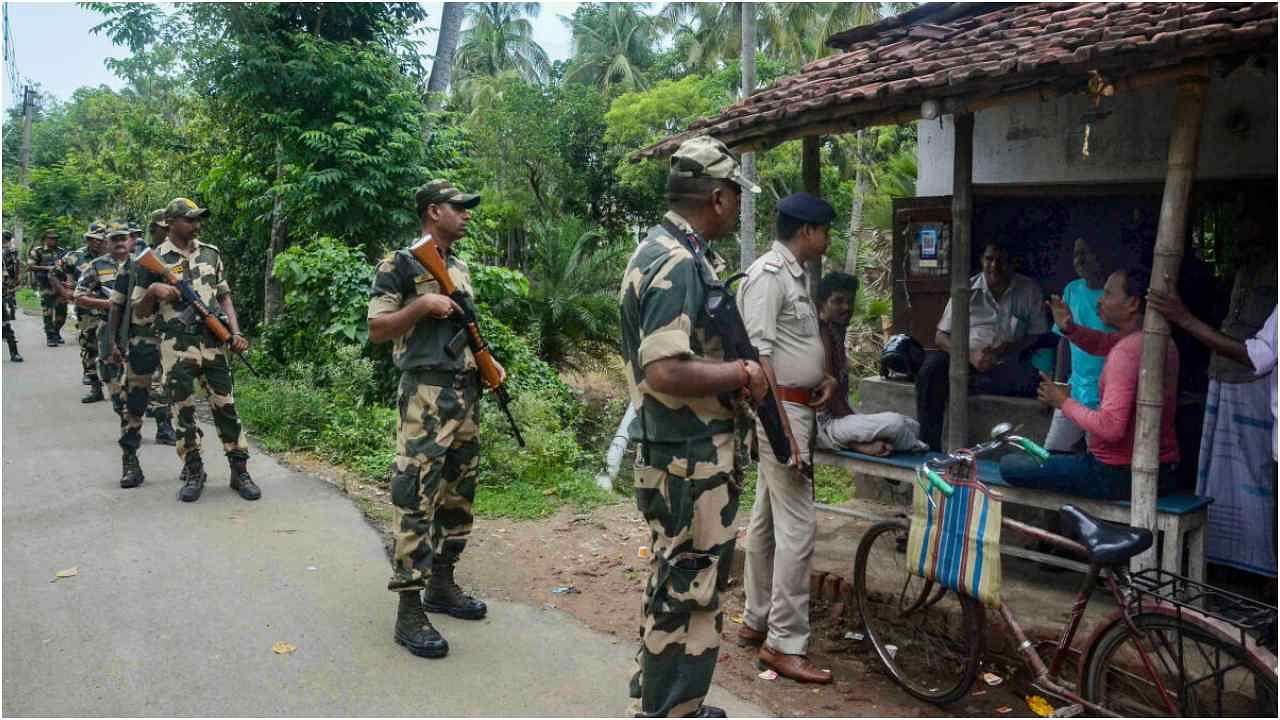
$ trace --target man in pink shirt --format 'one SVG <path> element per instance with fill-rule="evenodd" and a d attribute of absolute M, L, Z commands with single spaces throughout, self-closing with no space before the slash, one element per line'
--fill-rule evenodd
<path fill-rule="evenodd" d="M 1111 334 L 1074 324 L 1070 309 L 1055 295 L 1048 302 L 1058 327 L 1072 344 L 1093 355 L 1106 356 L 1098 384 L 1101 401 L 1095 411 L 1070 398 L 1069 386 L 1057 385 L 1045 376 L 1038 389 L 1038 399 L 1060 411 L 1086 433 L 1088 452 L 1081 455 L 1054 455 L 1041 466 L 1022 455 L 1010 455 L 1001 460 L 1002 475 L 1009 484 L 1099 499 L 1130 500 L 1132 458 L 1135 429 L 1137 389 L 1141 362 L 1142 326 L 1149 275 L 1145 270 L 1133 269 L 1113 272 L 1106 281 L 1098 305 L 1099 318 L 1118 331 Z M 1174 486 L 1173 472 L 1180 457 L 1174 430 L 1179 359 L 1176 347 L 1168 342 L 1165 359 L 1163 406 L 1160 433 L 1160 464 L 1159 487 L 1161 494 Z"/>

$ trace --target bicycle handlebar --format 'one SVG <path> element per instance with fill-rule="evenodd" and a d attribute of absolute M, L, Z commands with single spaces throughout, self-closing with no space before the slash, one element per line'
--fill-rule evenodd
<path fill-rule="evenodd" d="M 1015 448 L 1025 453 L 1043 465 L 1050 457 L 1049 451 L 1028 438 L 1010 434 L 1002 434 L 999 438 L 977 445 L 970 449 L 952 452 L 945 457 L 927 461 L 918 468 L 918 475 L 928 481 L 928 485 L 935 487 L 945 496 L 950 497 L 954 492 L 954 488 L 934 467 L 942 469 L 958 463 L 971 462 L 981 455 L 1004 446 Z"/>

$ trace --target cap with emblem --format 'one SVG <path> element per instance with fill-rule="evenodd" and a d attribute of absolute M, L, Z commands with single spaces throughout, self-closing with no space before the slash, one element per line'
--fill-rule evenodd
<path fill-rule="evenodd" d="M 161 227 L 167 227 L 167 224 L 165 216 L 165 208 L 155 210 L 150 214 L 149 225 L 153 225 Z"/>
<path fill-rule="evenodd" d="M 417 209 L 420 215 L 431 204 L 447 203 L 469 209 L 475 207 L 481 200 L 481 195 L 463 193 L 446 180 L 439 179 L 430 181 L 415 191 L 415 200 Z"/>
<path fill-rule="evenodd" d="M 778 202 L 777 211 L 780 215 L 785 215 L 806 224 L 819 225 L 830 225 L 835 217 L 835 210 L 826 200 L 806 192 L 798 192 L 784 198 Z"/>
<path fill-rule="evenodd" d="M 164 210 L 164 219 L 169 220 L 184 218 L 191 219 L 207 217 L 208 213 L 208 208 L 201 208 L 193 201 L 187 198 L 180 197 L 174 199 L 168 204 Z"/>
<path fill-rule="evenodd" d="M 119 220 L 113 220 L 106 223 L 102 228 L 103 236 L 109 239 L 118 236 L 128 236 L 130 233 L 130 229 L 127 223 Z"/>
<path fill-rule="evenodd" d="M 738 159 L 734 156 L 722 142 L 709 136 L 699 136 L 683 142 L 671 157 L 670 175 L 681 177 L 709 177 L 733 182 L 745 191 L 759 193 L 762 189 L 743 175 Z"/>

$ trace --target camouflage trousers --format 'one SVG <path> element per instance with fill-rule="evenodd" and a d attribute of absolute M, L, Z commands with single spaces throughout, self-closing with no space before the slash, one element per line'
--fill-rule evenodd
<path fill-rule="evenodd" d="M 42 310 L 44 330 L 47 337 L 58 335 L 65 324 L 67 316 L 67 303 L 60 297 L 49 290 L 45 289 L 40 291 L 40 297 Z"/>
<path fill-rule="evenodd" d="M 77 337 L 83 374 L 93 379 L 99 378 L 97 362 L 99 355 L 98 333 L 101 323 L 99 318 L 91 316 L 85 316 L 78 321 L 79 331 Z"/>
<path fill-rule="evenodd" d="M 646 717 L 678 717 L 697 712 L 708 692 L 717 660 L 723 621 L 719 595 L 727 586 L 731 569 L 741 486 L 735 471 L 735 441 L 730 433 L 680 444 L 649 443 L 641 447 L 635 471 L 635 493 L 637 505 L 651 531 L 650 571 L 642 608 L 641 646 L 637 656 L 637 671 L 631 682 L 631 696 L 639 700 L 637 714 Z"/>
<path fill-rule="evenodd" d="M 110 354 L 108 344 L 109 334 L 100 327 L 97 337 L 96 350 L 96 366 L 97 376 L 104 385 L 113 408 L 119 419 L 122 433 L 125 427 L 125 402 L 126 396 L 124 383 L 125 377 L 125 369 L 123 364 L 115 364 L 110 361 Z"/>
<path fill-rule="evenodd" d="M 166 394 L 171 410 L 177 417 L 177 452 L 180 459 L 185 462 L 187 454 L 201 452 L 203 433 L 196 421 L 193 395 L 198 380 L 207 393 L 215 427 L 228 459 L 248 459 L 248 445 L 234 404 L 233 385 L 228 352 L 221 347 L 208 345 L 200 341 L 180 337 L 163 339 L 160 346 Z"/>
<path fill-rule="evenodd" d="M 456 375 L 429 371 L 406 371 L 402 374 L 398 395 L 397 451 L 390 493 L 395 509 L 392 527 L 394 541 L 393 570 L 387 589 L 397 592 L 424 589 L 435 560 L 456 563 L 469 538 L 473 522 L 472 508 L 476 490 L 479 449 L 479 382 L 474 372 Z"/>
<path fill-rule="evenodd" d="M 124 380 L 122 389 L 124 400 L 124 414 L 122 418 L 120 444 L 122 448 L 136 452 L 141 443 L 141 430 L 145 414 L 151 410 L 157 419 L 168 418 L 170 410 L 162 390 L 156 391 L 155 382 L 161 375 L 161 355 L 158 342 L 151 338 L 129 338 L 129 347 L 124 368 Z"/>

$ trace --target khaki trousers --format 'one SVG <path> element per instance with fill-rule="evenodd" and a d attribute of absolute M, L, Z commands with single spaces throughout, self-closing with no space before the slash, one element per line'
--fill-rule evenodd
<path fill-rule="evenodd" d="M 776 460 L 766 441 L 761 444 L 755 500 L 746 540 L 745 586 L 746 600 L 744 622 L 754 629 L 767 632 L 767 645 L 784 654 L 806 654 L 809 638 L 810 564 L 816 541 L 816 512 L 812 480 Z M 784 401 L 783 405 L 802 456 L 811 456 L 815 427 L 815 412 L 803 405 Z M 762 427 L 756 433 L 761 440 L 765 437 Z"/>

